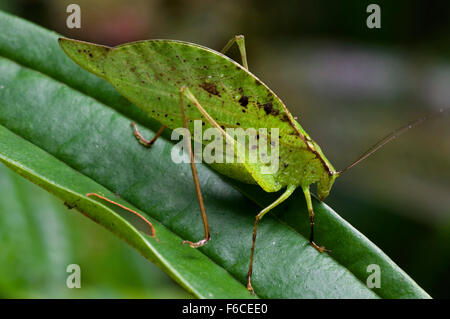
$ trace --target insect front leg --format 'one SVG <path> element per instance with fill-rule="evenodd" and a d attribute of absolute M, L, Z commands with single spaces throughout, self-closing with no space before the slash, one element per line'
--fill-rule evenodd
<path fill-rule="evenodd" d="M 191 140 L 190 137 L 186 139 L 187 147 L 186 147 L 189 151 L 190 159 L 190 163 L 196 191 L 201 213 L 204 226 L 205 238 L 197 242 L 193 242 L 185 240 L 181 243 L 185 244 L 189 244 L 193 248 L 197 248 L 202 246 L 206 244 L 211 238 L 207 217 L 203 199 L 199 182 L 198 177 L 197 171 L 192 150 Z M 185 87 L 182 87 L 179 92 L 180 96 L 180 106 L 182 117 L 183 125 L 185 129 L 189 132 L 188 128 L 186 112 L 183 101 L 183 97 L 185 89 Z"/>
<path fill-rule="evenodd" d="M 252 244 L 250 258 L 250 262 L 248 271 L 247 282 L 247 289 L 254 294 L 254 290 L 252 286 L 251 281 L 253 266 L 253 260 L 254 254 L 258 223 L 266 213 L 281 203 L 285 200 L 293 193 L 296 188 L 297 187 L 293 185 L 289 185 L 284 193 L 274 202 L 270 205 L 265 208 L 257 215 L 255 219 L 252 240 Z"/>
<path fill-rule="evenodd" d="M 238 46 L 241 56 L 242 61 L 242 65 L 248 70 L 248 66 L 246 52 L 245 41 L 245 37 L 242 35 L 237 35 L 228 41 L 228 42 L 225 46 L 221 51 L 221 53 L 225 54 L 235 42 Z"/>
<path fill-rule="evenodd" d="M 330 252 L 326 248 L 322 246 L 318 246 L 314 241 L 314 212 L 312 204 L 311 196 L 309 188 L 309 186 L 307 186 L 302 188 L 305 195 L 309 215 L 310 219 L 310 228 L 311 226 L 310 233 L 310 238 L 309 240 L 311 245 L 315 248 L 321 253 L 326 251 Z"/>
<path fill-rule="evenodd" d="M 140 143 L 146 147 L 150 148 L 163 132 L 166 127 L 167 126 L 163 125 L 161 127 L 151 140 L 148 140 L 144 138 L 138 130 L 136 125 L 133 121 L 131 124 L 131 125 L 133 128 L 133 133 L 136 138 L 139 142 Z"/>

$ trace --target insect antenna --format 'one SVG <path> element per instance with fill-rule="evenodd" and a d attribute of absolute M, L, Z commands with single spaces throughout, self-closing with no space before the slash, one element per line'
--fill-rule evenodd
<path fill-rule="evenodd" d="M 87 197 L 91 197 L 94 196 L 106 201 L 119 207 L 123 209 L 136 215 L 137 216 L 149 225 L 151 229 L 151 236 L 154 237 L 155 237 L 155 230 L 153 226 L 150 221 L 143 216 L 137 212 L 120 204 L 109 199 L 105 197 L 95 193 L 90 193 L 86 194 Z"/>
<path fill-rule="evenodd" d="M 442 115 L 450 110 L 450 106 L 445 108 L 442 108 L 437 111 L 422 117 L 403 126 L 393 131 L 387 135 L 371 147 L 357 159 L 350 164 L 342 170 L 336 173 L 339 175 L 341 175 L 346 171 L 358 164 L 373 154 L 385 145 L 390 142 L 394 140 L 409 130 L 423 123 L 428 120 Z"/>

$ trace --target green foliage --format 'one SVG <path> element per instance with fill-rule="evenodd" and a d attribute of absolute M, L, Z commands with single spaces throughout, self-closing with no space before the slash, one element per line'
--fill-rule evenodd
<path fill-rule="evenodd" d="M 251 242 L 251 234 L 255 213 L 273 199 L 260 189 L 226 180 L 204 165 L 197 165 L 212 233 L 212 241 L 198 251 L 180 244 L 181 239 L 197 240 L 202 236 L 202 225 L 189 165 L 176 165 L 170 159 L 171 143 L 164 139 L 158 140 L 151 150 L 142 148 L 134 139 L 129 124 L 133 118 L 152 130 L 158 127 L 116 92 L 104 81 L 82 70 L 66 57 L 57 45 L 57 35 L 0 12 L 0 126 L 0 159 L 9 167 L 62 199 L 125 240 L 147 258 L 167 272 L 172 278 L 197 297 L 251 298 L 244 286 Z M 425 298 L 429 297 L 420 287 L 371 242 L 324 204 L 314 201 L 318 242 L 334 251 L 330 254 L 320 254 L 308 244 L 307 213 L 302 193 L 296 193 L 275 212 L 276 216 L 268 216 L 261 222 L 256 249 L 253 285 L 258 296 L 265 298 Z M 139 226 L 135 220 L 128 221 L 113 208 L 83 195 L 88 192 L 99 192 L 130 207 L 137 207 L 154 223 L 159 241 L 137 230 L 132 224 Z M 365 284 L 368 274 L 366 270 L 369 264 L 378 264 L 382 269 L 381 288 L 370 290 Z M 144 135 L 151 135 L 151 130 L 144 130 Z"/>
<path fill-rule="evenodd" d="M 2 272 L 0 279 L 0 297 L 5 298 L 166 298 L 190 297 L 168 279 L 161 276 L 161 272 L 129 246 L 111 233 L 78 214 L 74 210 L 70 211 L 55 197 L 1 165 L 0 170 L 0 192 L 2 196 L 0 202 L 0 268 Z M 81 267 L 81 289 L 68 289 L 65 284 L 68 274 L 66 270 L 67 265 L 76 263 Z"/>

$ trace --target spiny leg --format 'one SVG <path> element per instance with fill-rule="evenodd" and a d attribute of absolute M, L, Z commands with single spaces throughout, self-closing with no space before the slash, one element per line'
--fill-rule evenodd
<path fill-rule="evenodd" d="M 225 46 L 221 51 L 221 53 L 225 54 L 230 48 L 235 42 L 238 46 L 241 56 L 243 66 L 248 70 L 248 66 L 246 52 L 245 41 L 245 37 L 242 35 L 237 35 L 228 41 L 228 42 Z"/>
<path fill-rule="evenodd" d="M 201 113 L 209 123 L 219 131 L 225 139 L 228 142 L 232 145 L 237 145 L 236 141 L 228 134 L 224 130 L 211 116 L 200 104 L 196 98 L 189 89 L 188 87 L 184 86 L 180 88 L 180 105 L 182 116 L 184 128 L 186 129 L 188 128 L 184 105 L 183 102 L 183 95 L 186 95 L 187 98 L 193 102 L 195 106 Z M 196 183 L 197 194 L 199 198 L 199 202 L 201 207 L 203 206 L 203 201 L 201 198 L 200 185 L 199 187 L 198 178 L 196 181 L 196 169 L 194 161 L 194 156 L 191 149 L 191 143 L 189 138 L 187 144 L 188 142 L 187 148 L 189 149 L 191 161 L 191 167 L 193 171 L 194 180 Z M 202 215 L 205 227 L 205 234 L 209 235 L 208 222 L 207 224 L 206 214 L 203 207 L 202 211 Z M 209 237 L 205 235 L 205 240 Z M 239 153 L 237 153 L 239 159 Z"/>
<path fill-rule="evenodd" d="M 251 252 L 250 259 L 250 263 L 248 271 L 247 282 L 247 289 L 253 293 L 254 295 L 254 291 L 251 282 L 253 263 L 253 259 L 255 247 L 256 238 L 258 222 L 260 221 L 265 214 L 278 205 L 288 198 L 292 194 L 297 187 L 293 185 L 289 185 L 284 193 L 274 202 L 270 205 L 265 208 L 257 215 L 255 219 L 253 232 Z"/>
<path fill-rule="evenodd" d="M 136 125 L 133 121 L 131 124 L 133 128 L 133 131 L 134 135 L 139 142 L 140 143 L 146 147 L 151 147 L 154 143 L 159 137 L 163 132 L 166 127 L 167 126 L 163 125 L 161 127 L 151 140 L 148 140 L 144 138 L 138 130 Z"/>
<path fill-rule="evenodd" d="M 310 238 L 309 240 L 311 245 L 315 248 L 321 253 L 326 251 L 329 252 L 326 248 L 322 246 L 318 246 L 314 241 L 314 214 L 309 186 L 307 186 L 302 188 L 305 195 L 308 211 L 310 219 Z"/>
<path fill-rule="evenodd" d="M 192 148 L 190 136 L 186 140 L 186 147 L 189 151 L 191 168 L 195 186 L 203 222 L 205 235 L 204 239 L 194 243 L 186 240 L 181 243 L 185 244 L 189 244 L 193 248 L 197 248 L 202 246 L 208 242 L 211 237 L 208 223 L 204 204 L 198 177 L 196 166 L 194 160 L 194 155 L 192 151 Z M 183 96 L 185 88 L 183 86 L 180 90 L 180 107 L 182 116 L 183 126 L 189 133 L 186 114 L 185 108 L 183 102 Z"/>

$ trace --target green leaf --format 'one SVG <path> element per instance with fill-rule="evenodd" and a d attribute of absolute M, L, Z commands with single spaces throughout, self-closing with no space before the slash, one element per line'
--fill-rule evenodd
<path fill-rule="evenodd" d="M 151 136 L 159 125 L 146 117 L 102 80 L 82 70 L 66 57 L 57 44 L 57 35 L 17 18 L 0 12 L 0 126 L 0 156 L 2 161 L 14 170 L 72 205 L 125 240 L 189 291 L 198 297 L 213 298 L 250 298 L 245 285 L 250 252 L 252 228 L 255 215 L 273 196 L 253 187 L 227 180 L 204 165 L 197 165 L 212 235 L 212 241 L 198 250 L 179 244 L 182 239 L 197 240 L 202 239 L 203 229 L 189 164 L 173 164 L 170 155 L 172 147 L 168 132 L 150 149 L 143 148 L 134 138 L 129 124 L 132 118 L 151 130 L 142 129 L 144 135 Z M 429 297 L 418 285 L 373 244 L 324 204 L 315 202 L 317 235 L 317 241 L 333 251 L 329 254 L 320 254 L 308 244 L 308 219 L 303 195 L 296 193 L 271 216 L 264 217 L 260 225 L 256 247 L 253 285 L 258 296 L 265 298 L 423 298 Z M 129 213 L 118 214 L 117 209 L 85 196 L 89 192 L 100 193 L 129 207 L 137 207 L 155 226 L 159 242 L 135 229 L 136 221 L 129 222 L 122 217 L 130 218 Z M 366 285 L 369 264 L 378 264 L 381 269 L 381 288 L 369 289 Z"/>
<path fill-rule="evenodd" d="M 125 242 L 76 213 L 71 213 L 57 198 L 15 173 L 4 165 L 0 165 L 0 230 L 0 268 L 4 275 L 0 276 L 0 293 L 3 298 L 166 298 L 189 298 L 189 294 L 174 286 L 168 278 L 161 278 L 161 272 L 143 258 Z M 65 268 L 74 262 L 81 267 L 82 277 L 82 289 L 68 289 L 65 284 L 68 274 Z"/>
<path fill-rule="evenodd" d="M 100 203 L 83 195 L 92 190 L 113 198 L 113 194 L 103 187 L 72 169 L 46 152 L 16 135 L 0 125 L 0 160 L 20 174 L 65 201 L 66 205 L 75 208 L 93 220 L 101 224 L 129 243 L 150 260 L 159 266 L 190 292 L 199 297 L 249 297 L 247 292 L 222 268 L 218 267 L 199 252 L 188 247 L 180 245 L 181 239 L 155 220 L 149 218 L 158 233 L 157 240 L 151 239 L 137 230 L 117 213 Z M 202 281 L 202 273 L 207 273 L 212 276 L 210 281 Z M 132 207 L 130 204 L 122 201 L 122 204 Z"/>

